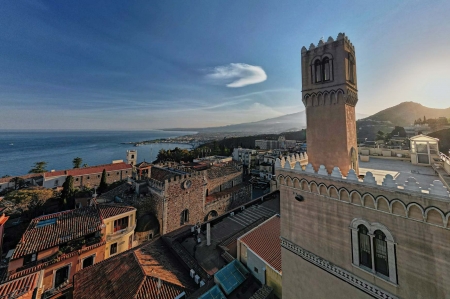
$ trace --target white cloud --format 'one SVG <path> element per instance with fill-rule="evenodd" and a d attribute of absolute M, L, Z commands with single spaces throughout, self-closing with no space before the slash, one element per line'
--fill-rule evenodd
<path fill-rule="evenodd" d="M 209 79 L 220 82 L 228 82 L 225 86 L 232 88 L 242 87 L 253 84 L 260 83 L 266 80 L 267 76 L 264 70 L 259 66 L 255 66 L 242 63 L 230 63 L 229 65 L 219 66 L 214 68 L 211 73 L 206 76 Z"/>

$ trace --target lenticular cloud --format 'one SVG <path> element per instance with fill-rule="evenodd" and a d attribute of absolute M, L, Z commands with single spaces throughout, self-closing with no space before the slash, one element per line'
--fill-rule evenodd
<path fill-rule="evenodd" d="M 260 83 L 266 80 L 267 76 L 265 72 L 262 68 L 258 66 L 254 66 L 242 63 L 230 63 L 229 65 L 219 66 L 214 68 L 211 73 L 207 75 L 207 78 L 220 82 L 230 82 L 226 84 L 227 87 L 234 88 L 243 87 L 248 85 Z"/>

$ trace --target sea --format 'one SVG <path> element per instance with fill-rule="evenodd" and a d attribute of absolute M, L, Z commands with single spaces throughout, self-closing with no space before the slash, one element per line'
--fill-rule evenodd
<path fill-rule="evenodd" d="M 36 162 L 43 161 L 47 162 L 46 170 L 61 170 L 73 168 L 72 160 L 76 157 L 82 158 L 82 163 L 91 166 L 110 163 L 114 160 L 126 160 L 126 150 L 137 150 L 137 162 L 146 161 L 150 162 L 155 160 L 160 149 L 172 149 L 176 147 L 189 149 L 193 148 L 190 144 L 162 143 L 155 143 L 143 145 L 136 147 L 132 144 L 123 144 L 121 143 L 170 138 L 193 134 L 197 132 L 183 132 L 151 130 L 153 131 L 0 131 L 0 177 L 6 175 L 15 176 L 27 174 Z"/>

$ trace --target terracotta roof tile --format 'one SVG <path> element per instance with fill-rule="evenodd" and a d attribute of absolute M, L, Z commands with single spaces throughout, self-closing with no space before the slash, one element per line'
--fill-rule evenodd
<path fill-rule="evenodd" d="M 51 172 L 47 172 L 44 174 L 46 178 L 64 175 L 68 175 L 77 176 L 93 174 L 98 173 L 102 173 L 105 168 L 106 172 L 122 170 L 132 170 L 132 165 L 121 162 L 122 163 L 107 164 L 88 167 L 85 167 L 73 169 L 63 170 Z"/>
<path fill-rule="evenodd" d="M 151 170 L 151 178 L 157 180 L 161 182 L 163 182 L 166 180 L 178 175 L 180 175 L 167 169 L 156 167 L 152 167 Z"/>
<path fill-rule="evenodd" d="M 20 279 L 11 280 L 5 283 L 0 285 L 0 298 L 18 298 L 23 295 L 30 293 L 36 288 L 39 277 L 41 273 L 40 272 L 36 272 L 31 274 L 24 277 L 18 278 Z"/>
<path fill-rule="evenodd" d="M 106 219 L 107 218 L 116 216 L 125 213 L 135 210 L 136 210 L 136 208 L 129 206 L 122 206 L 110 204 L 99 204 L 98 207 L 102 219 Z"/>
<path fill-rule="evenodd" d="M 13 254 L 12 259 L 16 259 L 26 255 L 38 252 L 45 249 L 53 247 L 72 240 L 101 230 L 102 222 L 97 207 L 93 206 L 89 206 L 78 209 L 66 211 L 34 218 L 23 235 Z"/>
<path fill-rule="evenodd" d="M 231 174 L 241 172 L 232 164 L 221 164 L 219 165 L 215 165 L 208 169 L 207 172 L 208 179 L 213 179 L 223 177 L 228 175 Z"/>
<path fill-rule="evenodd" d="M 238 239 L 242 242 L 246 244 L 249 249 L 250 249 L 280 273 L 282 272 L 281 265 L 281 254 L 280 231 L 280 219 L 279 215 L 275 215 L 263 223 L 243 236 Z"/>
<path fill-rule="evenodd" d="M 122 299 L 135 298 L 140 299 L 149 298 L 172 299 L 184 291 L 189 295 L 195 287 L 189 278 L 189 274 L 176 260 L 172 260 L 170 251 L 160 238 L 153 242 L 125 252 L 82 270 L 75 274 L 74 279 L 74 298 L 81 299 L 95 298 Z"/>

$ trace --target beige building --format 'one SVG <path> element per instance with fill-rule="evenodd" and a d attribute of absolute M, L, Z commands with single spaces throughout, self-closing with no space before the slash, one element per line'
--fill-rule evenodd
<path fill-rule="evenodd" d="M 450 298 L 450 250 L 447 244 L 450 237 L 450 197 L 447 189 L 433 168 L 390 157 L 382 157 L 365 162 L 354 161 L 352 148 L 355 123 L 353 116 L 356 99 L 356 72 L 354 62 L 354 48 L 344 34 L 339 34 L 337 41 L 330 38 L 325 44 L 322 40 L 317 48 L 312 44 L 310 50 L 302 49 L 302 63 L 303 91 L 313 95 L 311 99 L 303 97 L 307 107 L 308 129 L 308 152 L 310 163 L 303 167 L 297 161 L 293 167 L 283 159 L 276 161 L 276 176 L 281 198 L 281 211 L 282 281 L 284 298 Z M 342 84 L 334 97 L 324 92 L 327 77 L 337 85 Z M 329 112 L 322 114 L 321 105 L 326 105 L 328 96 L 332 108 L 323 108 Z M 337 138 L 330 138 L 334 128 Z M 323 149 L 317 149 L 314 144 L 322 145 Z M 331 115 L 330 109 L 334 109 L 335 115 Z M 315 67 L 318 56 L 319 68 Z M 320 115 L 325 121 L 318 121 Z M 325 150 L 333 153 L 328 155 Z"/>
<path fill-rule="evenodd" d="M 282 281 L 281 258 L 280 233 L 280 215 L 275 215 L 237 239 L 237 252 L 238 260 L 247 267 L 251 274 L 263 284 L 270 286 L 274 290 L 274 294 L 279 298 L 282 298 Z"/>
<path fill-rule="evenodd" d="M 105 249 L 105 259 L 123 252 L 133 247 L 135 229 L 136 227 L 136 209 L 132 207 L 109 205 L 104 204 L 98 206 L 100 210 L 105 228 L 105 237 L 106 242 Z"/>

